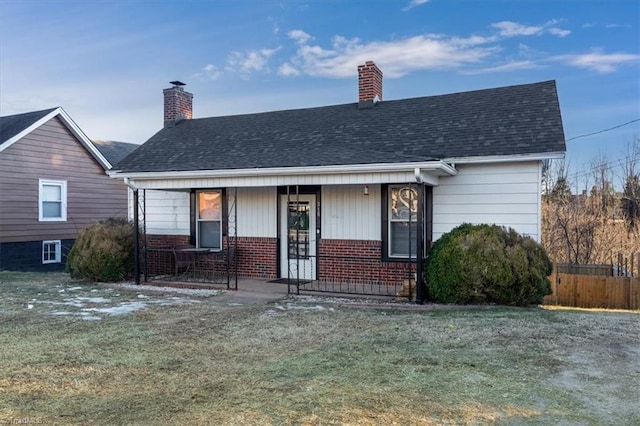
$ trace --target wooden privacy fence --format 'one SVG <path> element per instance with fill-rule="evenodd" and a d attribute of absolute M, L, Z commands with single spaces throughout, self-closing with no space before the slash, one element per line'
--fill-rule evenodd
<path fill-rule="evenodd" d="M 552 294 L 545 297 L 543 303 L 549 305 L 559 305 L 572 307 L 618 309 L 627 309 L 636 310 L 640 309 L 640 277 L 578 275 L 553 272 L 550 277 Z"/>

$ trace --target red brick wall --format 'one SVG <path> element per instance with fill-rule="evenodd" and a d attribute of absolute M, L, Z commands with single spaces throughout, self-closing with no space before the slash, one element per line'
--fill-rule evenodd
<path fill-rule="evenodd" d="M 237 256 L 238 276 L 268 279 L 277 279 L 277 238 L 242 237 L 237 238 Z M 189 236 L 159 235 L 147 235 L 148 253 L 148 274 L 153 275 L 165 275 L 174 273 L 174 263 L 173 252 L 154 251 L 154 249 L 166 249 L 178 246 L 189 246 Z M 197 270 L 201 272 L 211 271 L 214 267 L 214 255 L 209 255 L 197 256 Z M 226 236 L 223 245 L 234 244 L 234 241 L 227 241 Z"/>
<path fill-rule="evenodd" d="M 254 237 L 238 237 L 237 241 L 238 249 L 238 263 L 239 267 L 238 272 L 240 276 L 268 279 L 273 279 L 277 278 L 277 266 L 278 246 L 276 238 Z"/>
<path fill-rule="evenodd" d="M 399 285 L 406 279 L 413 276 L 415 265 L 404 262 L 390 262 L 382 261 L 382 246 L 381 241 L 322 239 L 319 244 L 318 262 L 319 266 L 319 280 L 327 281 L 361 283 L 372 283 Z M 278 246 L 276 238 L 249 237 L 237 237 L 238 276 L 267 279 L 277 279 Z M 173 274 L 174 261 L 171 252 L 153 252 L 154 248 L 170 248 L 189 244 L 189 236 L 157 235 L 147 235 L 147 243 L 149 248 L 148 259 L 148 271 L 150 275 L 158 275 Z M 213 269 L 213 256 L 198 256 L 198 271 L 204 271 Z M 235 243 L 232 241 L 228 243 L 225 237 L 224 245 Z"/>
<path fill-rule="evenodd" d="M 174 266 L 175 263 L 172 252 L 164 252 L 154 251 L 154 249 L 168 249 L 180 246 L 188 246 L 190 241 L 190 236 L 168 235 L 147 235 L 146 238 L 148 250 L 147 253 L 147 270 L 150 275 L 169 275 L 175 273 Z"/>
<path fill-rule="evenodd" d="M 358 240 L 350 240 L 322 239 L 319 245 L 319 279 L 326 281 L 387 284 L 394 285 L 399 285 L 406 279 L 410 278 L 415 270 L 415 265 L 404 262 L 390 262 L 382 261 L 382 241 Z"/>

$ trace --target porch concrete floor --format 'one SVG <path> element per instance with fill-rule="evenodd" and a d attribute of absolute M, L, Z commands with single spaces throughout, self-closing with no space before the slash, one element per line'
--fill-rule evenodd
<path fill-rule="evenodd" d="M 292 293 L 288 293 L 288 284 L 274 283 L 266 280 L 247 278 L 238 278 L 237 290 L 227 290 L 226 282 L 222 283 L 183 281 L 178 277 L 177 279 L 153 280 L 146 282 L 141 282 L 141 284 L 160 287 L 201 289 L 224 290 L 224 294 L 217 296 L 217 300 L 226 301 L 229 303 L 250 304 L 263 304 L 277 301 L 296 294 L 296 286 L 291 284 L 290 288 Z M 306 290 L 301 286 L 299 294 L 302 295 L 329 298 L 354 299 L 368 299 L 372 301 L 376 301 L 387 302 L 392 301 L 401 302 L 408 302 L 407 298 L 396 297 L 392 295 L 371 295 L 323 291 L 322 292 Z M 232 281 L 231 286 L 235 285 Z"/>
<path fill-rule="evenodd" d="M 226 290 L 223 294 L 217 296 L 220 300 L 225 299 L 229 299 L 229 303 L 258 304 L 268 303 L 282 299 L 288 296 L 287 284 L 272 283 L 264 280 L 247 278 L 238 278 L 237 290 L 227 290 L 227 283 L 208 283 L 173 280 L 156 280 L 145 282 L 141 282 L 141 284 L 153 286 L 178 288 L 201 289 Z M 291 291 L 295 291 L 294 286 Z M 232 286 L 236 283 L 232 282 Z"/>

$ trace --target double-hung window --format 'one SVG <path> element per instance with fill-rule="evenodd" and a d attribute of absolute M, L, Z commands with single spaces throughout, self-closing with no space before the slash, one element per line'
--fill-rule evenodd
<path fill-rule="evenodd" d="M 210 248 L 214 250 L 220 250 L 222 246 L 222 190 L 197 191 L 197 207 L 196 211 L 197 233 L 197 246 L 203 248 Z"/>
<path fill-rule="evenodd" d="M 42 264 L 61 263 L 61 240 L 49 240 L 47 241 L 43 241 L 42 248 Z"/>
<path fill-rule="evenodd" d="M 39 221 L 67 221 L 67 181 L 62 181 L 39 179 Z"/>
<path fill-rule="evenodd" d="M 407 185 L 402 186 L 388 186 L 388 256 L 402 258 L 416 257 L 417 225 L 418 195 L 416 190 Z"/>

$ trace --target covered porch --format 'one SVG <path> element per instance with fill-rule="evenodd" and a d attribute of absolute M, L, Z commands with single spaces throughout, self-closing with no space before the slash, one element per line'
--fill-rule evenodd
<path fill-rule="evenodd" d="M 431 190 L 441 176 L 455 175 L 455 168 L 438 161 L 430 161 L 420 166 L 378 165 L 379 170 L 365 169 L 341 173 L 331 170 L 278 174 L 253 171 L 252 175 L 230 177 L 231 171 L 224 176 L 167 176 L 150 179 L 132 176 L 126 179 L 133 191 L 131 212 L 139 232 L 138 277 L 147 283 L 172 282 L 198 286 L 219 286 L 237 290 L 239 279 L 256 278 L 274 285 L 286 287 L 286 293 L 300 294 L 315 292 L 393 297 L 401 295 L 419 299 L 424 297 L 422 272 L 426 249 L 431 245 Z"/>

